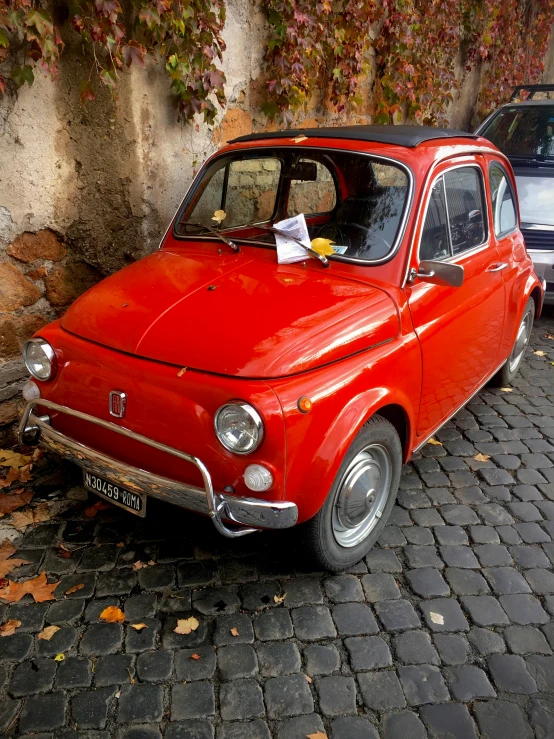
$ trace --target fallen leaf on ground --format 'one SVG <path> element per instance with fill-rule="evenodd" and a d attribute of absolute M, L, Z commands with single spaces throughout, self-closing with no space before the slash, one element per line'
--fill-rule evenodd
<path fill-rule="evenodd" d="M 107 623 L 123 623 L 125 619 L 124 613 L 119 607 L 115 606 L 109 606 L 102 611 L 99 618 Z"/>
<path fill-rule="evenodd" d="M 482 462 L 486 462 L 490 460 L 490 455 L 486 455 L 481 453 L 478 453 L 478 454 L 474 456 L 474 460 Z"/>
<path fill-rule="evenodd" d="M 0 561 L 8 559 L 16 550 L 16 548 L 10 540 L 6 539 L 0 545 Z"/>
<path fill-rule="evenodd" d="M 99 511 L 105 510 L 112 507 L 111 504 L 100 499 L 99 501 L 85 510 L 85 515 L 90 518 L 92 518 L 96 516 Z"/>
<path fill-rule="evenodd" d="M 8 585 L 0 589 L 0 598 L 11 603 L 18 602 L 25 594 L 30 594 L 37 603 L 55 599 L 52 593 L 55 588 L 59 585 L 59 581 L 51 584 L 47 583 L 46 573 L 42 572 L 40 575 L 24 582 L 18 583 L 8 580 Z"/>
<path fill-rule="evenodd" d="M 274 602 L 277 603 L 283 603 L 286 597 L 286 593 L 281 596 L 275 595 L 274 598 Z"/>
<path fill-rule="evenodd" d="M 129 681 L 131 685 L 135 685 L 135 681 L 130 669 L 131 668 L 127 668 L 127 669 L 129 676 Z"/>
<path fill-rule="evenodd" d="M 194 660 L 198 660 L 202 659 L 201 655 L 197 654 L 198 653 L 193 653 L 190 658 Z"/>
<path fill-rule="evenodd" d="M 194 631 L 199 627 L 199 621 L 195 617 L 191 617 L 187 619 L 178 619 L 176 628 L 172 631 L 175 633 L 184 635 L 189 634 Z"/>
<path fill-rule="evenodd" d="M 135 562 L 134 562 L 132 566 L 133 570 L 137 571 L 148 566 L 147 564 L 139 560 Z"/>
<path fill-rule="evenodd" d="M 236 627 L 232 627 L 230 630 L 231 635 L 235 637 L 237 637 L 239 634 L 238 630 Z"/>
<path fill-rule="evenodd" d="M 37 638 L 40 639 L 49 641 L 56 632 L 60 630 L 60 626 L 52 625 L 51 626 L 45 627 L 42 631 L 38 633 Z"/>
<path fill-rule="evenodd" d="M 21 626 L 21 621 L 14 619 L 10 619 L 4 624 L 0 628 L 0 636 L 5 637 L 13 635 L 16 629 Z"/>
<path fill-rule="evenodd" d="M 11 451 L 11 450 L 0 449 L 0 466 L 5 466 L 15 468 L 20 468 L 29 464 L 32 459 L 32 455 L 25 455 Z"/>
<path fill-rule="evenodd" d="M 308 139 L 308 137 L 302 134 L 301 134 L 297 136 L 291 139 L 295 143 L 300 143 Z"/>
<path fill-rule="evenodd" d="M 545 333 L 545 338 L 549 340 L 554 340 L 554 335 L 547 333 L 546 335 Z"/>
<path fill-rule="evenodd" d="M 305 676 L 305 677 L 308 683 L 311 684 L 312 684 L 312 678 L 310 676 L 306 675 Z"/>
<path fill-rule="evenodd" d="M 67 559 L 71 557 L 72 552 L 66 548 L 61 545 L 59 545 L 57 551 L 57 556 L 60 558 Z"/>
<path fill-rule="evenodd" d="M 0 579 L 2 579 L 14 569 L 22 565 L 31 563 L 20 558 L 8 559 L 16 550 L 16 547 L 9 540 L 5 540 L 0 546 Z"/>
<path fill-rule="evenodd" d="M 215 211 L 212 217 L 212 220 L 217 222 L 219 225 L 225 219 L 227 215 L 224 210 L 219 210 Z"/>
<path fill-rule="evenodd" d="M 131 628 L 135 629 L 136 631 L 140 631 L 145 628 L 149 628 L 148 627 L 146 624 L 142 623 L 137 623 L 139 624 L 131 624 Z"/>
<path fill-rule="evenodd" d="M 118 542 L 116 545 L 117 548 L 124 548 L 125 545 L 124 542 Z"/>
<path fill-rule="evenodd" d="M 14 482 L 18 479 L 18 468 L 9 468 L 6 476 L 0 479 L 0 488 L 8 487 Z"/>
<path fill-rule="evenodd" d="M 54 657 L 54 661 L 60 662 L 65 660 L 65 654 L 61 653 L 59 653 Z"/>
<path fill-rule="evenodd" d="M 509 393 L 513 392 L 513 388 L 506 387 L 502 387 L 504 388 L 501 388 L 501 392 Z"/>
<path fill-rule="evenodd" d="M 80 583 L 71 587 L 67 590 L 65 591 L 65 595 L 68 595 L 78 591 L 84 588 L 85 587 L 84 583 Z"/>
<path fill-rule="evenodd" d="M 11 520 L 14 527 L 19 531 L 23 531 L 28 526 L 35 523 L 39 523 L 50 519 L 52 515 L 53 511 L 48 503 L 44 502 L 35 507 L 35 508 L 24 511 L 16 511 L 12 513 Z"/>
<path fill-rule="evenodd" d="M 318 732 L 312 734 L 306 735 L 307 739 L 328 739 L 328 735 L 326 733 L 318 731 Z"/>
<path fill-rule="evenodd" d="M 184 367 L 178 372 L 177 377 L 181 377 L 182 376 L 186 373 L 187 369 L 187 367 Z"/>
<path fill-rule="evenodd" d="M 427 443 L 433 445 L 438 445 L 443 446 L 442 442 L 439 441 L 432 437 L 432 438 L 429 439 Z"/>
<path fill-rule="evenodd" d="M 430 612 L 430 618 L 433 623 L 440 625 L 444 625 L 444 617 L 440 614 L 434 612 Z"/>
<path fill-rule="evenodd" d="M 536 355 L 542 357 L 546 355 L 546 352 L 541 350 L 539 350 L 532 352 Z"/>
<path fill-rule="evenodd" d="M 6 493 L 0 494 L 0 515 L 4 515 L 9 513 L 28 504 L 31 500 L 33 496 L 33 491 L 27 490 L 20 494 L 8 494 Z"/>

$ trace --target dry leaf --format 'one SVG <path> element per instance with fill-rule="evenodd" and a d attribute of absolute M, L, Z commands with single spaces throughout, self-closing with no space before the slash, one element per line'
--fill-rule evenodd
<path fill-rule="evenodd" d="M 37 603 L 55 599 L 51 592 L 59 585 L 59 581 L 48 585 L 45 571 L 40 574 L 36 577 L 21 583 L 16 583 L 8 580 L 6 586 L 0 589 L 0 598 L 12 603 L 17 602 L 26 594 L 30 594 Z"/>
<path fill-rule="evenodd" d="M 319 254 L 323 256 L 329 256 L 335 253 L 331 245 L 336 242 L 330 241 L 332 240 L 325 238 L 319 237 L 311 240 L 311 248 Z"/>
<path fill-rule="evenodd" d="M 532 352 L 536 355 L 542 357 L 546 355 L 546 352 L 541 350 L 539 350 Z"/>
<path fill-rule="evenodd" d="M 444 617 L 440 614 L 434 612 L 430 612 L 430 618 L 433 623 L 440 625 L 444 625 Z"/>
<path fill-rule="evenodd" d="M 17 469 L 28 465 L 32 461 L 32 457 L 29 455 L 25 455 L 14 452 L 10 450 L 0 449 L 0 466 L 5 466 Z"/>
<path fill-rule="evenodd" d="M 22 565 L 31 563 L 25 560 L 17 558 L 11 559 L 7 559 L 17 550 L 10 540 L 6 540 L 0 544 L 0 579 L 2 579 L 14 569 Z"/>
<path fill-rule="evenodd" d="M 85 510 L 85 515 L 90 518 L 95 517 L 99 511 L 105 510 L 112 507 L 111 504 L 100 499 L 97 503 L 90 507 Z"/>
<path fill-rule="evenodd" d="M 55 633 L 60 630 L 60 626 L 52 625 L 47 627 L 46 627 L 40 632 L 38 634 L 37 638 L 40 639 L 49 641 Z"/>
<path fill-rule="evenodd" d="M 124 614 L 119 607 L 115 606 L 109 606 L 102 611 L 99 618 L 107 623 L 123 623 L 125 619 Z"/>
<path fill-rule="evenodd" d="M 194 660 L 198 660 L 202 659 L 201 655 L 197 654 L 198 653 L 193 653 L 190 658 Z"/>
<path fill-rule="evenodd" d="M 86 584 L 82 583 L 80 583 L 71 587 L 67 590 L 65 591 L 65 595 L 68 595 L 78 591 L 84 588 Z"/>
<path fill-rule="evenodd" d="M 502 392 L 509 393 L 513 392 L 513 388 L 505 387 L 504 387 L 500 389 L 501 391 Z"/>
<path fill-rule="evenodd" d="M 554 340 L 554 335 L 548 333 L 544 335 L 545 338 L 549 340 Z"/>
<path fill-rule="evenodd" d="M 240 634 L 239 633 L 236 627 L 232 627 L 230 630 L 230 632 L 233 637 L 236 637 Z"/>
<path fill-rule="evenodd" d="M 59 653 L 54 657 L 54 661 L 60 662 L 65 660 L 65 656 L 63 653 Z"/>
<path fill-rule="evenodd" d="M 124 542 L 118 542 L 116 545 L 117 548 L 124 548 L 125 545 Z"/>
<path fill-rule="evenodd" d="M 0 494 L 0 514 L 4 515 L 9 513 L 28 504 L 31 500 L 34 492 L 27 490 L 20 494 Z"/>
<path fill-rule="evenodd" d="M 308 139 L 308 137 L 302 134 L 300 134 L 292 139 L 293 142 L 296 143 L 300 143 Z"/>
<path fill-rule="evenodd" d="M 328 739 L 328 735 L 326 733 L 318 731 L 318 732 L 312 734 L 306 735 L 307 739 Z"/>
<path fill-rule="evenodd" d="M 308 683 L 311 684 L 312 684 L 312 678 L 310 676 L 306 675 L 305 676 L 305 677 Z"/>
<path fill-rule="evenodd" d="M 149 560 L 147 564 L 148 566 L 152 566 L 156 565 L 156 562 L 152 561 L 154 560 Z"/>
<path fill-rule="evenodd" d="M 285 593 L 281 596 L 275 595 L 274 598 L 274 602 L 277 603 L 283 603 L 286 597 L 286 593 Z"/>
<path fill-rule="evenodd" d="M 137 623 L 139 624 L 131 624 L 131 628 L 135 629 L 136 631 L 140 631 L 145 628 L 149 628 L 148 627 L 146 624 L 142 623 Z"/>
<path fill-rule="evenodd" d="M 478 453 L 478 454 L 474 456 L 474 460 L 482 462 L 486 462 L 491 459 L 490 455 L 486 455 L 481 453 Z"/>
<path fill-rule="evenodd" d="M 10 619 L 4 624 L 0 628 L 0 636 L 5 637 L 13 635 L 16 629 L 21 626 L 21 621 L 14 619 Z"/>
<path fill-rule="evenodd" d="M 23 511 L 15 511 L 11 516 L 11 524 L 19 531 L 23 531 L 28 526 L 37 523 L 45 521 L 50 519 L 52 515 L 50 505 L 46 502 L 40 504 L 34 508 Z"/>
<path fill-rule="evenodd" d="M 185 635 L 189 634 L 193 631 L 196 631 L 199 626 L 199 621 L 195 617 L 191 617 L 187 619 L 178 619 L 176 628 L 174 629 L 174 633 Z"/>
<path fill-rule="evenodd" d="M 433 437 L 426 442 L 429 444 L 434 445 L 438 445 L 443 446 L 442 442 L 438 441 Z"/>
<path fill-rule="evenodd" d="M 121 691 L 117 691 L 114 695 L 115 698 L 118 699 L 120 698 Z"/>
<path fill-rule="evenodd" d="M 16 548 L 10 540 L 6 539 L 0 545 L 0 561 L 8 559 L 16 550 Z"/>
<path fill-rule="evenodd" d="M 177 377 L 181 377 L 182 376 L 186 373 L 187 369 L 187 367 L 183 367 L 177 374 Z"/>
<path fill-rule="evenodd" d="M 225 219 L 227 215 L 224 210 L 216 210 L 212 216 L 212 220 L 217 222 L 219 225 Z"/>

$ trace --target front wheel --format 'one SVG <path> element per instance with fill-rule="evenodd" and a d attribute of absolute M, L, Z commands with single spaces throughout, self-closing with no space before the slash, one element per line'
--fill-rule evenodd
<path fill-rule="evenodd" d="M 386 419 L 376 416 L 367 422 L 354 440 L 344 459 L 328 496 L 319 513 L 303 525 L 304 543 L 317 564 L 327 570 L 338 572 L 351 566 L 360 561 L 376 542 L 387 521 L 395 501 L 402 467 L 402 449 L 399 437 L 394 427 Z"/>
<path fill-rule="evenodd" d="M 498 387 L 502 387 L 510 385 L 517 373 L 520 367 L 531 337 L 531 333 L 535 314 L 535 305 L 534 301 L 531 297 L 526 304 L 513 348 L 509 358 L 492 380 L 491 385 Z"/>

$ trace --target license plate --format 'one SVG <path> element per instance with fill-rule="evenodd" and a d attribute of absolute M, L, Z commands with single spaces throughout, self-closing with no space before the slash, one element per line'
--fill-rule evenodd
<path fill-rule="evenodd" d="M 86 488 L 102 498 L 131 512 L 138 516 L 145 517 L 146 513 L 146 495 L 129 491 L 109 481 L 94 474 L 84 471 L 84 485 Z"/>

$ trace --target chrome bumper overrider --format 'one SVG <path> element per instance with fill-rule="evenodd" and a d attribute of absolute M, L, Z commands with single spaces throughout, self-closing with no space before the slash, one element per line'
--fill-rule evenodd
<path fill-rule="evenodd" d="M 31 435 L 37 437 L 35 442 L 77 464 L 84 469 L 107 479 L 129 490 L 146 494 L 196 512 L 209 515 L 218 531 L 224 536 L 233 538 L 257 531 L 261 528 L 282 529 L 294 526 L 298 516 L 297 506 L 291 502 L 245 498 L 214 492 L 210 472 L 200 459 L 155 441 L 112 423 L 43 399 L 37 399 L 28 403 L 24 409 L 19 428 L 19 438 L 23 444 Z M 52 428 L 47 417 L 34 415 L 33 410 L 36 405 L 54 410 L 110 430 L 176 457 L 196 466 L 202 475 L 204 487 L 200 488 L 170 479 L 130 466 L 92 449 Z M 246 528 L 231 528 L 223 521 L 229 521 Z"/>

